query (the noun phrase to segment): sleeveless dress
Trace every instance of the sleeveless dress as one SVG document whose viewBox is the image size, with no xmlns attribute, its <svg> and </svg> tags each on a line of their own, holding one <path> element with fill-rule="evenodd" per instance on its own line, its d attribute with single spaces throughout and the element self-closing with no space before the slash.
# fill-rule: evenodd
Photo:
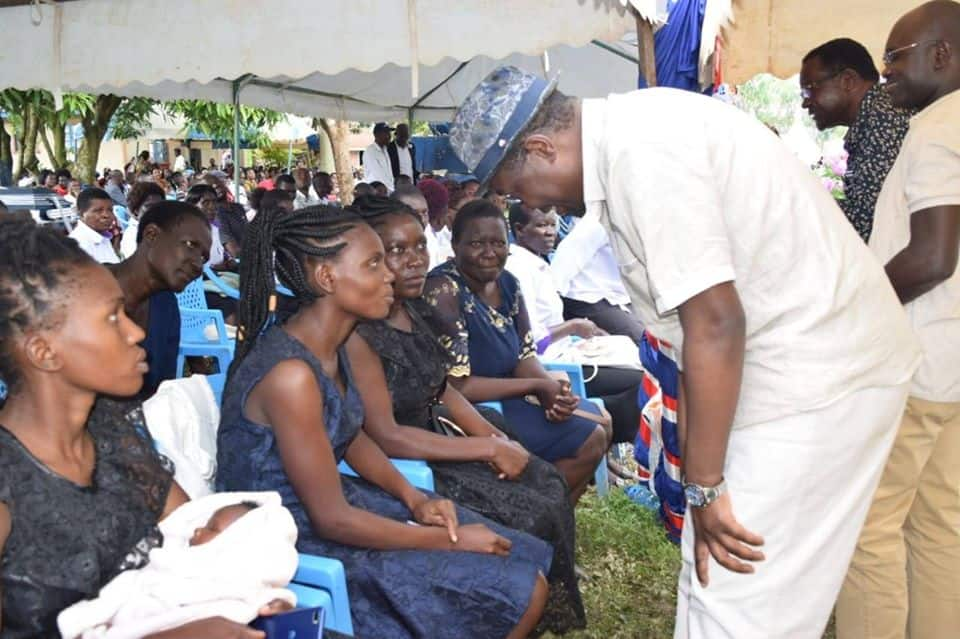
<svg viewBox="0 0 960 639">
<path fill-rule="evenodd" d="M 537 356 L 529 319 L 517 279 L 505 269 L 498 278 L 502 304 L 496 308 L 489 306 L 471 290 L 452 259 L 432 270 L 426 282 L 424 298 L 433 309 L 428 321 L 453 360 L 449 375 L 456 377 L 476 376 L 495 378 L 510 378 L 521 360 Z M 543 409 L 518 397 L 500 400 L 507 421 L 517 434 L 520 442 L 532 453 L 550 462 L 572 457 L 596 428 L 596 423 L 576 415 L 560 422 L 549 422 Z M 578 408 L 598 415 L 600 411 L 591 403 L 582 399 Z"/>
<path fill-rule="evenodd" d="M 294 358 L 309 364 L 324 395 L 323 424 L 338 463 L 359 431 L 363 420 L 363 406 L 352 379 L 344 349 L 339 352 L 340 369 L 346 391 L 345 396 L 323 372 L 319 360 L 300 342 L 276 325 L 260 338 L 227 383 L 218 438 L 217 490 L 277 490 L 298 524 L 298 551 L 339 559 L 345 566 L 352 617 L 359 638 L 386 638 L 459 639 L 465 637 L 503 638 L 515 627 L 529 604 L 538 571 L 548 575 L 552 552 L 549 545 L 529 535 L 505 528 L 461 507 L 457 509 L 460 524 L 483 523 L 513 543 L 509 557 L 466 552 L 409 550 L 385 551 L 343 545 L 319 537 L 313 529 L 304 505 L 300 502 L 284 470 L 273 429 L 247 420 L 242 409 L 251 390 L 280 362 Z M 413 516 L 399 500 L 361 479 L 341 477 L 344 498 L 353 506 L 403 523 Z"/>
<path fill-rule="evenodd" d="M 513 481 L 501 480 L 489 464 L 480 462 L 428 462 L 433 471 L 437 492 L 459 504 L 502 524 L 531 534 L 550 543 L 554 553 L 549 579 L 551 593 L 539 628 L 558 634 L 586 626 L 585 615 L 574 569 L 575 553 L 575 526 L 573 510 L 567 499 L 567 486 L 562 476 L 555 467 L 532 454 L 523 474 Z M 385 321 L 364 322 L 358 325 L 357 332 L 380 357 L 393 405 L 395 419 L 398 424 L 431 430 L 431 412 L 450 417 L 449 412 L 437 402 L 445 387 L 449 359 L 424 319 L 431 309 L 420 301 L 404 305 L 413 322 L 413 330 L 408 332 L 393 327 Z"/>
<path fill-rule="evenodd" d="M 163 511 L 173 478 L 155 451 L 145 427 L 139 403 L 99 399 L 86 425 L 96 448 L 96 463 L 91 486 L 80 486 L 59 475 L 35 458 L 11 432 L 0 426 L 0 499 L 10 511 L 13 528 L 0 557 L 0 579 L 2 583 L 2 639 L 33 637 L 58 637 L 56 615 L 77 601 L 96 596 L 102 586 L 123 570 L 145 566 L 148 552 L 163 541 L 156 525 Z"/>
</svg>

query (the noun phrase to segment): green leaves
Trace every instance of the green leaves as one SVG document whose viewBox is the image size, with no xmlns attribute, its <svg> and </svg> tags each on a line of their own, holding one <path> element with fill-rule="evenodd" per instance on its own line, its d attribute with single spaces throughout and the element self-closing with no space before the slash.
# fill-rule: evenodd
<svg viewBox="0 0 960 639">
<path fill-rule="evenodd" d="M 151 116 L 157 114 L 160 103 L 155 100 L 147 98 L 126 98 L 113 114 L 113 138 L 128 139 L 141 137 L 149 126 Z"/>
<path fill-rule="evenodd" d="M 164 103 L 164 108 L 167 113 L 184 118 L 187 127 L 214 139 L 229 140 L 233 139 L 234 117 L 233 105 L 216 103 L 199 100 L 176 100 Z M 284 114 L 268 109 L 240 106 L 240 134 L 242 139 L 255 146 L 265 146 L 269 144 L 268 130 L 285 118 Z"/>
</svg>

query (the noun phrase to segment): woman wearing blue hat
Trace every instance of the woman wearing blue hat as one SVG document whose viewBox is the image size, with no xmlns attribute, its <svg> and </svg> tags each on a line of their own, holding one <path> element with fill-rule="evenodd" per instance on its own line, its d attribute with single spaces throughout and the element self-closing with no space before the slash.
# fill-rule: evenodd
<svg viewBox="0 0 960 639">
<path fill-rule="evenodd" d="M 904 407 L 908 383 L 920 359 L 904 313 L 883 270 L 818 183 L 775 135 L 746 114 L 703 96 L 667 89 L 648 89 L 596 100 L 568 98 L 538 77 L 507 66 L 496 70 L 469 95 L 455 117 L 450 143 L 467 168 L 482 181 L 539 209 L 551 206 L 596 211 L 610 239 L 635 310 L 657 349 L 644 349 L 645 357 L 672 357 L 681 370 L 679 404 L 651 406 L 652 411 L 677 420 L 682 441 L 682 477 L 688 505 L 684 530 L 675 637 L 819 639 L 829 617 Z M 658 386 L 647 360 L 649 388 Z"/>
</svg>

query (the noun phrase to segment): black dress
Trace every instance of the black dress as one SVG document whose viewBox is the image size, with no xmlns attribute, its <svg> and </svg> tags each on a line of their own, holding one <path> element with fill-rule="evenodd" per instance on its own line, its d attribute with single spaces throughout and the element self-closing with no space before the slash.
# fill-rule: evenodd
<svg viewBox="0 0 960 639">
<path fill-rule="evenodd" d="M 91 486 L 80 486 L 50 470 L 30 453 L 11 432 L 0 426 L 0 501 L 10 510 L 12 530 L 0 557 L 0 578 L 2 582 L 2 638 L 57 637 L 56 614 L 77 601 L 96 596 L 101 587 L 121 571 L 145 566 L 148 552 L 163 540 L 157 528 L 173 479 L 152 446 L 138 403 L 119 403 L 104 399 L 98 401 L 86 425 L 96 447 L 96 465 Z"/>
<path fill-rule="evenodd" d="M 502 524 L 531 534 L 549 542 L 555 549 L 549 576 L 550 594 L 540 629 L 558 633 L 585 627 L 585 614 L 574 570 L 575 548 L 575 526 L 573 510 L 567 499 L 567 486 L 558 470 L 552 465 L 531 454 L 527 469 L 514 481 L 501 480 L 488 464 L 479 462 L 431 462 L 437 493 Z M 356 330 L 380 357 L 393 403 L 395 421 L 399 424 L 431 430 L 431 411 L 449 416 L 437 400 L 444 390 L 449 358 L 422 316 L 432 311 L 423 303 L 408 304 L 406 308 L 413 321 L 414 331 L 408 332 L 391 327 L 386 321 L 364 322 Z"/>
</svg>

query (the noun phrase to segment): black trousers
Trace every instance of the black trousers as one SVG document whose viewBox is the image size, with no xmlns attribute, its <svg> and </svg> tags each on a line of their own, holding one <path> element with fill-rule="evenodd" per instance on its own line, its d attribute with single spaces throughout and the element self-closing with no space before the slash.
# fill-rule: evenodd
<svg viewBox="0 0 960 639">
<path fill-rule="evenodd" d="M 591 320 L 600 328 L 612 335 L 624 335 L 629 337 L 639 344 L 643 331 L 643 327 L 639 321 L 632 313 L 612 304 L 604 300 L 594 303 L 589 303 L 562 297 L 564 319 L 585 318 Z"/>
<path fill-rule="evenodd" d="M 602 399 L 612 419 L 613 443 L 633 443 L 639 427 L 640 411 L 638 403 L 638 393 L 644 372 L 638 370 L 604 367 L 595 367 L 591 365 L 583 365 L 583 372 L 586 380 L 592 378 L 586 385 L 588 396 Z"/>
</svg>

